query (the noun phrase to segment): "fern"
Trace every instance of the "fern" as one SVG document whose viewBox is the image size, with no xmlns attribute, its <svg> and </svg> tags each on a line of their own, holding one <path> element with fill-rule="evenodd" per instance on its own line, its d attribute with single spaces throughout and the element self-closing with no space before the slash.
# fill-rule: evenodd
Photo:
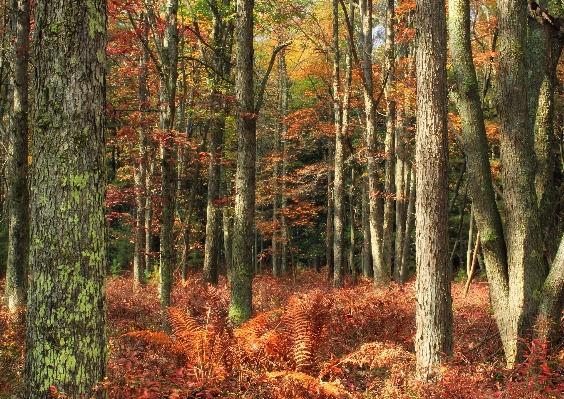
<svg viewBox="0 0 564 399">
<path fill-rule="evenodd" d="M 339 360 L 338 365 L 349 365 L 361 368 L 368 368 L 371 370 L 384 367 L 389 367 L 400 362 L 408 362 L 412 359 L 413 355 L 403 349 L 393 345 L 379 342 L 373 342 L 364 344 L 356 351 L 345 356 Z"/>
<path fill-rule="evenodd" d="M 265 381 L 268 385 L 268 390 L 271 396 L 275 398 L 315 399 L 346 398 L 350 397 L 345 390 L 335 384 L 321 381 L 307 374 L 301 372 L 287 371 L 266 373 L 265 377 Z"/>
<path fill-rule="evenodd" d="M 187 359 L 194 375 L 197 380 L 206 380 L 223 378 L 225 374 L 227 351 L 231 344 L 228 334 L 224 331 L 218 332 L 211 328 L 209 323 L 203 326 L 199 325 L 197 321 L 180 308 L 170 307 L 166 309 L 167 318 L 172 328 L 172 335 L 162 332 L 142 331 L 132 332 L 124 335 L 135 337 L 143 340 L 149 344 L 176 356 Z"/>
<path fill-rule="evenodd" d="M 293 342 L 293 354 L 296 371 L 306 371 L 310 369 L 314 363 L 315 355 L 320 345 L 324 340 L 325 329 L 329 313 L 329 304 L 322 292 L 318 291 L 315 293 L 293 303 L 289 307 L 284 317 L 285 323 L 288 327 L 288 331 Z"/>
<path fill-rule="evenodd" d="M 127 336 L 139 339 L 147 343 L 152 346 L 171 353 L 178 357 L 181 357 L 185 355 L 185 348 L 181 343 L 174 339 L 170 337 L 167 333 L 143 330 L 144 331 L 137 331 L 126 333 L 121 336 Z"/>
</svg>

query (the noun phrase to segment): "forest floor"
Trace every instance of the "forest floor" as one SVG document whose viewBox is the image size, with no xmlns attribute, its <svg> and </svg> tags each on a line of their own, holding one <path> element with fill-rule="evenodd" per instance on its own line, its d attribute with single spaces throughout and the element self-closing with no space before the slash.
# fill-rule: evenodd
<svg viewBox="0 0 564 399">
<path fill-rule="evenodd" d="M 343 289 L 334 289 L 324 279 L 324 275 L 305 270 L 296 277 L 276 278 L 266 275 L 256 277 L 253 284 L 255 318 L 239 328 L 232 328 L 227 321 L 228 289 L 225 279 L 216 287 L 205 286 L 200 275 L 193 275 L 185 285 L 177 284 L 173 291 L 173 305 L 167 313 L 173 334 L 160 333 L 161 319 L 156 281 L 151 282 L 138 293 L 133 294 L 131 277 L 111 277 L 107 281 L 109 354 L 108 377 L 105 383 L 109 398 L 285 398 L 564 398 L 564 351 L 561 347 L 547 357 L 545 345 L 534 340 L 527 343 L 527 360 L 512 370 L 504 370 L 500 339 L 490 309 L 487 283 L 479 279 L 472 284 L 467 296 L 463 295 L 464 283 L 453 282 L 454 340 L 454 355 L 440 370 L 442 377 L 434 382 L 424 384 L 414 380 L 415 290 L 413 281 L 403 286 L 393 285 L 376 292 L 369 281 L 361 280 L 357 285 L 348 280 Z M 22 388 L 23 352 L 25 329 L 20 317 L 9 316 L 4 306 L 0 310 L 0 398 L 18 398 Z"/>
</svg>

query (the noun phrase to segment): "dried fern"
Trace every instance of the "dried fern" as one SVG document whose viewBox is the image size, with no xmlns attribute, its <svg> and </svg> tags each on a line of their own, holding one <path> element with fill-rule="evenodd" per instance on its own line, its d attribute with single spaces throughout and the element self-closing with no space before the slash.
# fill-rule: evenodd
<svg viewBox="0 0 564 399">
<path fill-rule="evenodd" d="M 242 325 L 235 333 L 236 342 L 241 351 L 241 359 L 254 365 L 267 370 L 271 370 L 288 362 L 288 355 L 291 351 L 291 343 L 282 329 L 280 325 L 280 319 L 282 315 L 280 310 L 273 311 L 262 313 L 258 315 Z"/>
<path fill-rule="evenodd" d="M 185 349 L 183 345 L 179 342 L 166 333 L 162 332 L 159 332 L 143 330 L 144 331 L 137 331 L 126 333 L 121 336 L 126 336 L 139 339 L 154 347 L 157 347 L 158 349 L 166 351 L 175 355 L 176 356 L 181 356 L 185 355 Z"/>
<path fill-rule="evenodd" d="M 132 332 L 125 335 L 142 339 L 152 346 L 162 349 L 173 355 L 181 356 L 187 359 L 196 379 L 200 380 L 224 377 L 226 365 L 226 354 L 231 344 L 229 336 L 223 331 L 218 333 L 208 324 L 202 326 L 183 309 L 172 307 L 166 309 L 167 318 L 172 328 L 173 335 L 169 335 L 163 332 L 142 331 Z"/>
<path fill-rule="evenodd" d="M 411 360 L 413 355 L 401 348 L 394 345 L 379 342 L 365 343 L 356 351 L 345 356 L 339 360 L 338 365 L 349 365 L 361 368 L 368 368 L 372 370 L 383 367 L 389 367 L 400 362 L 407 362 Z"/>
<path fill-rule="evenodd" d="M 270 396 L 274 398 L 317 399 L 342 398 L 346 398 L 350 397 L 345 390 L 335 384 L 321 381 L 307 374 L 301 372 L 287 371 L 267 373 L 265 378 Z"/>
<path fill-rule="evenodd" d="M 324 340 L 325 329 L 329 313 L 328 311 L 330 306 L 323 293 L 318 291 L 313 294 L 306 297 L 293 303 L 289 306 L 284 318 L 287 329 L 293 343 L 293 354 L 296 371 L 306 371 L 310 369 L 314 363 L 315 355 L 320 345 Z"/>
</svg>

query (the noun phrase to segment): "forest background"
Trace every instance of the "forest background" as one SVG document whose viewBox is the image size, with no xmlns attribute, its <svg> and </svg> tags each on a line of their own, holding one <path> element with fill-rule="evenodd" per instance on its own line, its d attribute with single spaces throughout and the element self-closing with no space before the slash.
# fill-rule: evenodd
<svg viewBox="0 0 564 399">
<path fill-rule="evenodd" d="M 551 397 L 562 393 L 562 355 L 559 351 L 563 256 L 558 252 L 562 230 L 562 153 L 561 26 L 562 9 L 559 5 L 530 2 L 526 8 L 506 1 L 451 2 L 448 14 L 450 47 L 444 78 L 430 81 L 448 94 L 447 108 L 432 113 L 445 115 L 445 146 L 435 148 L 418 131 L 416 51 L 437 51 L 416 46 L 415 2 L 257 1 L 254 6 L 253 57 L 251 107 L 242 118 L 256 124 L 256 145 L 242 148 L 237 117 L 237 64 L 235 3 L 223 1 L 174 2 L 109 1 L 106 86 L 105 165 L 107 171 L 105 252 L 111 327 L 110 367 L 115 374 L 105 385 L 115 397 L 157 397 L 162 394 L 227 396 L 246 391 L 248 397 L 379 395 L 447 395 L 458 372 L 463 376 L 458 398 L 483 389 L 482 395 Z M 415 386 L 408 377 L 415 367 L 414 336 L 413 278 L 417 261 L 414 242 L 423 229 L 414 230 L 416 214 L 435 214 L 437 202 L 426 208 L 423 200 L 443 191 L 444 245 L 437 269 L 430 270 L 447 281 L 465 282 L 475 267 L 483 271 L 473 299 L 464 299 L 468 288 L 454 283 L 455 319 L 455 335 L 460 332 L 460 319 L 476 313 L 474 328 L 484 330 L 446 367 L 429 370 L 417 363 L 417 374 L 430 381 L 443 372 L 442 384 Z M 25 163 L 33 163 L 34 154 L 6 144 L 2 226 L 8 307 L 17 309 L 26 299 L 11 277 L 9 231 L 12 208 L 28 200 L 15 190 L 12 161 L 23 154 Z M 4 2 L 2 116 L 5 125 L 14 126 L 15 67 L 21 47 L 15 46 L 14 10 L 20 2 Z M 250 189 L 254 198 L 251 236 L 246 247 L 236 219 L 236 187 Z M 416 149 L 419 144 L 448 157 L 448 170 L 425 181 L 422 168 L 417 168 Z M 6 322 L 6 358 L 17 364 L 8 386 L 21 384 L 16 358 L 21 349 L 22 325 Z M 444 353 L 452 355 L 452 310 L 440 319 L 445 326 L 428 326 L 428 334 L 444 338 Z M 235 174 L 243 152 L 256 183 Z M 526 50 L 512 63 L 511 41 L 520 36 Z M 521 13 L 518 23 L 502 22 L 508 7 Z M 385 313 L 395 306 L 399 319 L 411 319 L 397 327 Z M 419 302 L 452 309 L 451 299 L 423 300 Z M 464 57 L 471 57 L 475 75 L 464 75 Z M 394 344 L 389 331 L 377 333 L 383 322 L 397 329 Z M 466 8 L 466 22 L 456 25 L 457 7 Z M 249 274 L 256 275 L 253 297 L 247 296 Z M 482 115 L 469 117 L 472 100 L 476 100 Z M 176 335 L 156 332 L 158 326 L 153 317 Z M 151 382 L 142 367 L 159 369 Z M 236 325 L 253 319 L 235 334 L 227 318 Z M 241 248 L 251 262 L 238 265 Z M 4 143 L 11 143 L 10 130 L 3 127 Z M 181 306 L 190 310 L 190 315 L 175 313 Z M 357 304 L 344 304 L 346 297 L 357 298 Z M 353 319 L 350 330 L 338 324 Z M 117 371 L 125 358 L 127 373 Z M 525 91 L 514 90 L 519 83 L 529 86 Z M 244 353 L 234 354 L 232 347 L 239 345 Z M 475 356 L 474 348 L 490 348 Z M 368 304 L 380 305 L 375 315 Z M 158 356 L 153 347 L 167 348 Z"/>
</svg>

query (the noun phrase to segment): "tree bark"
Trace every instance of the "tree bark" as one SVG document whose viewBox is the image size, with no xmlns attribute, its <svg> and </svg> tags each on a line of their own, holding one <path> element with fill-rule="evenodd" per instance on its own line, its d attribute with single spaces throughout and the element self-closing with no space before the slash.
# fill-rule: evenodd
<svg viewBox="0 0 564 399">
<path fill-rule="evenodd" d="M 8 213 L 9 235 L 5 294 L 5 300 L 11 313 L 25 305 L 27 295 L 29 251 L 29 209 L 28 168 L 28 71 L 30 20 L 30 9 L 29 0 L 11 0 L 10 5 L 11 11 L 10 16 L 13 39 L 11 51 L 13 59 L 13 72 L 10 78 L 13 91 L 8 133 L 7 180 Z"/>
<path fill-rule="evenodd" d="M 107 390 L 94 388 L 106 377 L 107 342 L 106 319 L 104 219 L 106 180 L 104 137 L 107 1 L 94 0 L 79 4 L 62 1 L 36 2 L 34 11 L 35 67 L 36 85 L 34 122 L 35 130 L 32 141 L 33 161 L 31 167 L 31 247 L 30 258 L 31 272 L 27 321 L 24 381 L 24 398 L 51 398 L 50 387 L 71 398 L 104 398 Z"/>
<path fill-rule="evenodd" d="M 217 202 L 220 198 L 221 168 L 220 169 L 222 145 L 229 108 L 224 98 L 226 91 L 221 88 L 221 81 L 229 77 L 231 70 L 231 65 L 225 61 L 230 59 L 232 51 L 233 25 L 232 20 L 226 21 L 222 16 L 222 12 L 210 2 L 214 16 L 213 34 L 214 54 L 213 58 L 214 72 L 211 78 L 213 86 L 211 96 L 212 110 L 215 114 L 212 120 L 212 130 L 210 144 L 210 156 L 206 218 L 206 238 L 204 262 L 204 280 L 214 285 L 218 283 L 219 236 L 220 210 Z M 229 7 L 230 0 L 222 0 L 222 6 Z"/>
<path fill-rule="evenodd" d="M 229 317 L 232 322 L 236 325 L 248 320 L 252 314 L 252 290 L 253 270 L 252 247 L 254 221 L 256 152 L 256 122 L 257 116 L 255 112 L 253 89 L 253 14 L 254 0 L 237 0 L 236 33 L 236 58 L 237 70 L 236 74 L 237 126 L 238 147 L 236 176 L 235 181 L 236 188 L 233 236 L 233 263 Z"/>
<path fill-rule="evenodd" d="M 394 67 L 395 57 L 394 53 L 395 43 L 394 27 L 395 19 L 395 0 L 387 0 L 386 13 L 386 34 L 385 47 L 384 51 L 385 55 L 384 67 L 388 76 L 386 83 L 384 94 L 386 98 L 386 132 L 384 144 L 385 150 L 385 156 L 384 209 L 383 222 L 382 253 L 383 261 L 391 274 L 392 263 L 393 233 L 396 216 L 394 212 L 394 202 L 395 186 L 395 145 L 396 115 L 396 103 L 393 97 L 394 87 Z"/>
<path fill-rule="evenodd" d="M 167 307 L 171 305 L 172 273 L 174 258 L 174 234 L 173 230 L 175 215 L 175 172 L 173 163 L 174 157 L 173 131 L 175 115 L 176 89 L 178 73 L 177 69 L 178 59 L 178 33 L 177 22 L 178 0 L 167 0 L 166 5 L 164 42 L 161 55 L 163 75 L 161 79 L 161 114 L 160 127 L 165 135 L 160 149 L 161 157 L 161 188 L 162 208 L 160 242 L 160 298 L 162 323 L 164 327 L 168 325 L 165 312 Z"/>
<path fill-rule="evenodd" d="M 417 89 L 416 175 L 417 183 L 416 206 L 416 242 L 417 292 L 416 325 L 417 329 L 415 341 L 416 357 L 416 372 L 419 378 L 426 381 L 436 378 L 440 372 L 438 368 L 445 357 L 452 353 L 453 345 L 453 323 L 451 288 L 451 271 L 448 259 L 448 150 L 447 119 L 446 56 L 446 19 L 444 3 L 439 0 L 426 1 L 417 0 L 417 37 L 418 43 L 416 57 Z"/>
<path fill-rule="evenodd" d="M 379 176 L 378 176 L 376 131 L 376 112 L 373 91 L 372 64 L 372 49 L 373 45 L 372 34 L 373 27 L 372 22 L 372 0 L 359 0 L 362 25 L 362 36 L 363 56 L 362 60 L 363 70 L 363 91 L 365 103 L 366 124 L 365 139 L 367 147 L 367 166 L 370 212 L 369 212 L 372 260 L 373 264 L 373 275 L 375 287 L 380 287 L 389 283 L 390 279 L 389 267 L 384 262 L 382 251 L 382 239 L 383 211 L 381 205 L 381 191 L 378 186 Z"/>
<path fill-rule="evenodd" d="M 148 108 L 149 93 L 147 84 L 148 78 L 148 69 L 147 64 L 149 60 L 148 50 L 144 48 L 140 63 L 140 72 L 138 84 L 138 96 L 140 113 L 139 140 L 139 150 L 134 173 L 136 211 L 135 241 L 134 254 L 134 270 L 133 287 L 134 293 L 145 281 L 146 260 L 145 253 L 146 247 L 145 217 L 147 202 L 147 189 L 148 145 L 147 130 L 144 123 L 145 118 L 144 113 Z M 148 25 L 145 20 L 144 34 L 146 38 L 148 35 Z"/>
</svg>

